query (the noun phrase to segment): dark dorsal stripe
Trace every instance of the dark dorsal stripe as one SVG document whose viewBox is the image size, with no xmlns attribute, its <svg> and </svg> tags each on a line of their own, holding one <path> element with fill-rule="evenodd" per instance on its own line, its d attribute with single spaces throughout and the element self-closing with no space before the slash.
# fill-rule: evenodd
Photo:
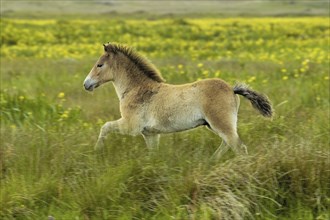
<svg viewBox="0 0 330 220">
<path fill-rule="evenodd" d="M 126 56 L 132 62 L 148 77 L 158 82 L 164 82 L 163 78 L 162 78 L 160 73 L 152 63 L 147 59 L 139 54 L 131 48 L 124 45 L 118 44 L 109 43 L 103 46 L 106 52 L 111 52 L 116 54 L 116 53 L 120 52 Z"/>
</svg>

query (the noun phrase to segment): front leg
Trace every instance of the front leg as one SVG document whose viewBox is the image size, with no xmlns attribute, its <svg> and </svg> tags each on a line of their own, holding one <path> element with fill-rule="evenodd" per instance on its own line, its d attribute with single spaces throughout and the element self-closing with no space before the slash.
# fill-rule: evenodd
<svg viewBox="0 0 330 220">
<path fill-rule="evenodd" d="M 97 141 L 95 146 L 95 150 L 101 150 L 104 146 L 104 142 L 106 138 L 109 133 L 115 133 L 126 134 L 127 132 L 127 127 L 125 122 L 121 117 L 121 119 L 114 121 L 106 122 L 102 127 Z"/>
<path fill-rule="evenodd" d="M 143 134 L 144 139 L 149 150 L 152 150 L 154 148 L 158 148 L 160 135 L 159 134 L 147 135 Z"/>
</svg>

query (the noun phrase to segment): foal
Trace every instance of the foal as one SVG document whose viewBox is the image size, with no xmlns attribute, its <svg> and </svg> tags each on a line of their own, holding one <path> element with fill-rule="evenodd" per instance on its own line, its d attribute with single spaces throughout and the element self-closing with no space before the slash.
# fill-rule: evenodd
<svg viewBox="0 0 330 220">
<path fill-rule="evenodd" d="M 207 79 L 187 84 L 179 85 L 174 85 L 165 83 L 160 74 L 153 64 L 130 48 L 119 44 L 109 44 L 104 45 L 104 53 L 98 60 L 84 81 L 84 88 L 90 92 L 102 84 L 111 81 L 113 83 L 120 102 L 121 119 L 105 123 L 102 127 L 97 141 L 96 148 L 101 148 L 108 133 L 113 132 L 117 132 L 122 134 L 141 135 L 144 137 L 147 147 L 151 148 L 158 145 L 159 141 L 159 135 L 163 133 L 169 133 L 187 130 L 201 126 L 206 126 L 221 137 L 225 141 L 226 145 L 221 147 L 217 150 L 216 155 L 220 156 L 227 151 L 229 146 L 237 153 L 242 152 L 247 153 L 247 150 L 241 141 L 237 133 L 237 117 L 239 105 L 239 95 L 243 96 L 251 101 L 253 107 L 257 109 L 264 117 L 271 117 L 273 111 L 270 103 L 267 97 L 250 89 L 245 85 L 239 84 L 232 88 L 225 81 L 218 79 Z"/>
</svg>

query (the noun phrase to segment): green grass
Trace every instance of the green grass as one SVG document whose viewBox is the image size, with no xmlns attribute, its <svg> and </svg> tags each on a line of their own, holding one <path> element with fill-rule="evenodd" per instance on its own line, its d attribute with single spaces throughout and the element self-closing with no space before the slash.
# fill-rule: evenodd
<svg viewBox="0 0 330 220">
<path fill-rule="evenodd" d="M 70 27 L 74 26 L 77 30 L 89 26 L 72 20 L 62 24 L 66 34 L 61 39 L 47 38 L 28 44 L 29 37 L 36 37 L 37 26 L 24 24 L 32 34 L 22 36 L 18 42 L 11 44 L 3 31 L 1 70 L 1 122 L 0 177 L 1 184 L 0 219 L 45 219 L 50 215 L 58 219 L 301 219 L 329 219 L 330 180 L 329 139 L 329 62 L 325 54 L 328 50 L 325 38 L 328 32 L 327 26 L 319 22 L 309 23 L 304 20 L 277 21 L 276 32 L 267 29 L 274 20 L 256 19 L 251 27 L 238 18 L 222 26 L 222 19 L 217 26 L 208 25 L 208 21 L 202 20 L 203 25 L 192 24 L 190 20 L 159 20 L 149 23 L 144 20 L 125 21 L 121 19 L 109 21 L 118 26 L 111 27 L 117 38 L 126 32 L 129 26 L 134 33 L 134 23 L 140 29 L 152 26 L 153 30 L 143 36 L 149 39 L 149 44 L 142 40 L 136 42 L 139 50 L 152 59 L 168 83 L 184 83 L 207 77 L 219 77 L 233 84 L 237 81 L 245 81 L 258 91 L 267 94 L 274 104 L 276 114 L 273 120 L 266 120 L 256 113 L 247 101 L 242 99 L 239 117 L 239 133 L 249 150 L 249 156 L 236 156 L 230 151 L 218 162 L 211 157 L 221 142 L 220 138 L 204 128 L 162 136 L 159 151 L 148 152 L 142 137 L 133 137 L 115 134 L 110 135 L 102 152 L 95 152 L 93 148 L 100 128 L 105 121 L 120 118 L 117 97 L 110 83 L 99 88 L 91 94 L 83 91 L 82 82 L 97 58 L 82 49 L 80 56 L 72 59 L 69 51 L 66 58 L 40 58 L 28 47 L 49 48 L 52 53 L 57 48 L 72 45 Z M 108 29 L 78 38 L 90 45 L 96 39 L 101 41 Z M 16 32 L 21 26 L 9 19 L 10 25 L 3 23 Z M 127 43 L 132 43 L 143 31 L 126 38 Z M 45 34 L 57 32 L 55 25 L 43 30 Z M 186 53 L 191 45 L 200 45 L 194 53 Z M 223 36 L 230 40 L 223 42 L 218 39 Z M 217 28 L 223 28 L 220 35 L 216 35 Z M 265 43 L 256 46 L 261 37 Z M 264 31 L 253 27 L 265 27 Z M 189 31 L 191 37 L 184 35 Z M 195 28 L 202 31 L 195 33 Z"/>
</svg>

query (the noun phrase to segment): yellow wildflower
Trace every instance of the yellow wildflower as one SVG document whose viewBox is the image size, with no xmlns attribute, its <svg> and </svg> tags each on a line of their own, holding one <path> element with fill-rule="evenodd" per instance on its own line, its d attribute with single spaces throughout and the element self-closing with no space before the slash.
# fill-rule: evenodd
<svg viewBox="0 0 330 220">
<path fill-rule="evenodd" d="M 286 81 L 284 80 L 288 80 L 288 76 L 284 76 L 283 75 L 282 80 Z"/>
<path fill-rule="evenodd" d="M 62 115 L 61 116 L 62 119 L 65 119 L 69 117 L 69 111 L 64 111 Z"/>
<path fill-rule="evenodd" d="M 64 92 L 60 92 L 58 95 L 58 99 L 59 98 L 61 99 L 65 97 L 65 93 Z"/>
<path fill-rule="evenodd" d="M 302 64 L 303 66 L 307 66 L 310 61 L 311 60 L 307 59 L 303 61 Z"/>
<path fill-rule="evenodd" d="M 215 77 L 220 77 L 221 71 L 219 70 L 215 72 Z"/>
<path fill-rule="evenodd" d="M 249 82 L 247 83 L 250 83 L 256 80 L 256 76 L 254 76 L 250 77 L 247 81 Z"/>
</svg>

